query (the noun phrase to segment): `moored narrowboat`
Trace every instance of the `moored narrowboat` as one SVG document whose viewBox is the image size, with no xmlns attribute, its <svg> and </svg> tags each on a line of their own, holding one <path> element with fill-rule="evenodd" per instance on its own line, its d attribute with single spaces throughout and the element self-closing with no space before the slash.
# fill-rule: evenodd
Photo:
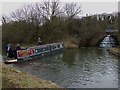
<svg viewBox="0 0 120 90">
<path fill-rule="evenodd" d="M 8 61 L 8 59 L 3 62 L 7 64 L 8 63 L 15 63 L 19 62 L 26 61 L 33 59 L 36 59 L 42 57 L 49 56 L 54 54 L 59 53 L 63 51 L 64 51 L 65 45 L 64 47 L 64 43 L 51 43 L 53 44 L 49 44 L 36 46 L 31 47 L 24 50 L 18 50 L 17 53 L 17 59 L 9 59 Z"/>
</svg>

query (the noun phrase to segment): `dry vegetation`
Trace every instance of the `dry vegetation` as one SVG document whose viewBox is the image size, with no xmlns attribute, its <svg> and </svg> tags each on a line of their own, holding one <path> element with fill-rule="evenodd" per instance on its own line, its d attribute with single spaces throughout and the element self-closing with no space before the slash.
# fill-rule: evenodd
<svg viewBox="0 0 120 90">
<path fill-rule="evenodd" d="M 114 54 L 115 55 L 120 57 L 120 47 L 116 47 L 118 48 L 110 48 L 110 52 Z"/>
</svg>

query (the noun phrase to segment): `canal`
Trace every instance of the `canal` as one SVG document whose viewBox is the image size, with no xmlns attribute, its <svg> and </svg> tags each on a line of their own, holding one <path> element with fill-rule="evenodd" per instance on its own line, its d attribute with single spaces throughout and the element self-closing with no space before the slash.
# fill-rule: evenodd
<svg viewBox="0 0 120 90">
<path fill-rule="evenodd" d="M 49 80 L 57 84 L 62 87 L 69 88 L 118 88 L 118 58 L 114 56 L 107 51 L 103 49 L 90 47 L 90 48 L 72 49 L 65 50 L 63 53 L 47 57 L 41 58 L 37 60 L 34 60 L 23 63 L 16 64 L 12 64 L 12 66 L 19 70 L 27 72 L 43 79 Z"/>
</svg>

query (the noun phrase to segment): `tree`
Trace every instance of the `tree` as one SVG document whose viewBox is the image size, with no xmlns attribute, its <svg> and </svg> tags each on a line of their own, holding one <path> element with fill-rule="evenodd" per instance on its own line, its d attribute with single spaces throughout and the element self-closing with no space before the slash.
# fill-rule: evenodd
<svg viewBox="0 0 120 90">
<path fill-rule="evenodd" d="M 3 25 L 4 24 L 5 24 L 11 21 L 9 17 L 5 15 L 2 15 L 2 21 L 1 19 Z"/>
<path fill-rule="evenodd" d="M 46 2 L 45 0 L 42 5 L 43 6 L 41 6 L 44 19 L 51 21 L 58 16 L 62 15 L 63 12 L 61 8 L 60 10 L 60 2 L 57 0 L 55 0 L 51 2 L 49 1 Z"/>
<path fill-rule="evenodd" d="M 78 15 L 81 11 L 81 9 L 80 5 L 79 5 L 75 3 L 67 3 L 66 5 L 65 3 L 64 9 L 65 15 L 69 18 L 73 18 Z"/>
</svg>

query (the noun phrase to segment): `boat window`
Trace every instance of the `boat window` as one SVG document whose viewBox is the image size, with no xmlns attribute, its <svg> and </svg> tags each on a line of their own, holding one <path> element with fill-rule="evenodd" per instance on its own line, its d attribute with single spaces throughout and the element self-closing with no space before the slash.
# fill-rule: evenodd
<svg viewBox="0 0 120 90">
<path fill-rule="evenodd" d="M 60 48 L 60 45 L 57 45 L 58 48 Z"/>
<path fill-rule="evenodd" d="M 52 49 L 51 48 L 51 46 L 49 45 L 45 48 L 48 50 Z"/>
<path fill-rule="evenodd" d="M 61 43 L 60 47 L 62 48 L 63 46 Z"/>
<path fill-rule="evenodd" d="M 50 46 L 45 47 L 44 48 L 43 47 L 44 51 L 50 50 Z"/>
<path fill-rule="evenodd" d="M 43 48 L 41 48 L 37 50 L 39 51 L 37 52 L 43 52 Z"/>
<path fill-rule="evenodd" d="M 43 48 L 43 51 L 45 51 L 45 48 Z"/>
<path fill-rule="evenodd" d="M 57 46 L 52 46 L 52 49 L 55 49 L 56 47 Z"/>
</svg>

